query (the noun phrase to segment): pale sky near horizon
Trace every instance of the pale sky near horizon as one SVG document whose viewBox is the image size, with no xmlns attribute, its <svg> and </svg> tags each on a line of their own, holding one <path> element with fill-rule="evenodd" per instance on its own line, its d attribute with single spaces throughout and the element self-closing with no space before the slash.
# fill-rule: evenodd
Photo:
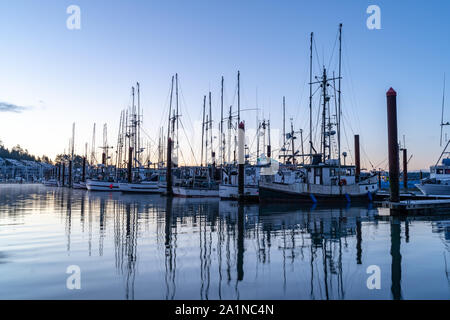
<svg viewBox="0 0 450 320">
<path fill-rule="evenodd" d="M 0 1 L 0 33 L 4 44 L 0 52 L 0 138 L 8 149 L 18 144 L 36 155 L 46 154 L 52 158 L 68 148 L 73 122 L 76 123 L 76 151 L 83 154 L 85 143 L 91 144 L 93 123 L 97 124 L 96 145 L 101 146 L 103 124 L 108 123 L 108 141 L 115 145 L 120 113 L 130 102 L 130 87 L 140 81 L 145 131 L 157 142 L 159 127 L 165 126 L 171 75 L 178 73 L 180 80 L 180 99 L 183 124 L 188 136 L 182 143 L 184 157 L 190 158 L 189 140 L 199 161 L 199 138 L 203 96 L 211 89 L 213 98 L 213 119 L 217 127 L 219 114 L 220 78 L 225 76 L 225 105 L 236 107 L 236 73 L 241 72 L 242 109 L 254 109 L 258 103 L 261 117 L 271 118 L 274 149 L 278 148 L 282 125 L 281 98 L 286 95 L 286 119 L 294 118 L 295 129 L 308 131 L 309 33 L 315 33 L 314 69 L 317 76 L 322 63 L 336 73 L 337 53 L 335 43 L 339 23 L 343 23 L 343 108 L 345 131 L 342 141 L 344 150 L 353 151 L 353 133 L 361 135 L 363 167 L 387 167 L 386 91 L 392 86 L 398 93 L 399 138 L 405 137 L 412 170 L 427 168 L 436 161 L 442 150 L 439 143 L 443 81 L 444 71 L 450 83 L 450 1 L 276 1 L 272 0 L 222 1 L 193 0 L 189 1 L 158 1 L 52 0 L 32 1 Z M 66 28 L 67 7 L 74 4 L 81 8 L 81 30 L 70 30 Z M 381 30 L 369 30 L 366 25 L 368 5 L 378 5 L 381 10 Z M 248 143 L 252 145 L 256 114 L 253 110 L 241 114 L 248 126 Z M 450 121 L 450 113 L 447 102 L 444 121 Z M 10 112 L 14 106 L 25 107 L 15 112 Z"/>
</svg>

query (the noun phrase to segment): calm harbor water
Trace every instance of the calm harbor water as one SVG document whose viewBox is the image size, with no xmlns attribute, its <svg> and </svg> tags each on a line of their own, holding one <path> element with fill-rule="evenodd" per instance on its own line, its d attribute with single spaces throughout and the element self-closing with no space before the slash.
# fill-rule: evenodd
<svg viewBox="0 0 450 320">
<path fill-rule="evenodd" d="M 75 190 L 52 188 L 36 185 L 0 185 L 0 299 L 450 299 L 450 215 L 403 219 L 378 216 L 377 209 L 364 207 L 330 208 L 299 207 L 298 205 L 251 205 L 239 206 L 234 202 L 198 199 L 170 199 L 157 195 L 126 195 L 119 193 L 98 193 Z M 81 290 L 70 290 L 66 288 L 67 268 L 72 265 L 80 266 L 81 274 Z M 366 269 L 372 265 L 379 266 L 381 289 L 368 290 Z"/>
</svg>

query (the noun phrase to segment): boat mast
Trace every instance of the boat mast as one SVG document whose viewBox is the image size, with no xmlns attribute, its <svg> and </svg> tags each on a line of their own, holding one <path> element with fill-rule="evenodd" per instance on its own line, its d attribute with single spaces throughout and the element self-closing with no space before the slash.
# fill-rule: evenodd
<svg viewBox="0 0 450 320">
<path fill-rule="evenodd" d="M 238 116 L 237 120 L 238 126 L 240 122 L 240 71 L 238 71 L 237 81 L 238 81 L 237 93 L 238 97 Z"/>
<path fill-rule="evenodd" d="M 313 143 L 312 140 L 312 52 L 313 36 L 313 32 L 311 32 L 310 39 L 310 81 L 309 86 L 310 90 L 309 101 L 309 122 L 310 130 L 309 134 L 310 154 L 310 161 L 311 165 L 313 163 L 312 156 Z"/>
<path fill-rule="evenodd" d="M 283 151 L 284 149 L 283 154 L 284 163 L 286 163 L 286 140 L 285 123 L 285 96 L 283 96 Z"/>
<path fill-rule="evenodd" d="M 205 115 L 206 99 L 206 95 L 204 95 L 203 104 L 203 112 L 202 129 L 202 134 L 201 151 L 201 167 L 203 167 L 203 160 L 204 144 L 204 140 L 205 122 Z"/>
<path fill-rule="evenodd" d="M 93 131 L 91 147 L 91 165 L 95 165 L 94 164 L 96 160 L 95 153 L 95 129 L 96 125 L 94 122 Z"/>
<path fill-rule="evenodd" d="M 338 78 L 338 107 L 337 124 L 338 146 L 338 167 L 339 165 L 338 174 L 338 181 L 340 181 L 341 171 L 341 130 L 340 132 L 341 124 L 341 72 L 342 50 L 342 23 L 340 23 L 339 28 L 339 68 L 338 73 L 339 71 Z"/>
<path fill-rule="evenodd" d="M 212 122 L 212 105 L 211 90 L 209 93 L 209 124 L 210 142 L 210 148 L 212 165 L 214 165 L 215 159 L 215 155 L 213 147 L 213 141 Z"/>
<path fill-rule="evenodd" d="M 172 76 L 171 82 L 170 99 L 169 105 L 168 122 L 168 126 L 167 140 L 168 142 L 171 137 L 170 133 L 171 127 L 171 118 L 172 106 L 173 92 L 174 80 L 174 76 Z M 167 148 L 169 148 L 169 145 L 167 145 Z"/>
<path fill-rule="evenodd" d="M 444 75 L 443 89 L 442 104 L 441 121 L 441 126 L 440 143 L 441 148 L 442 146 L 442 139 L 443 127 L 450 124 L 449 122 L 444 123 L 443 121 L 444 113 L 445 94 L 445 72 Z"/>
<path fill-rule="evenodd" d="M 228 151 L 227 149 L 228 157 L 228 164 L 232 163 L 231 162 L 231 137 L 232 119 L 232 107 L 231 105 L 229 109 L 228 126 Z"/>
<path fill-rule="evenodd" d="M 141 148 L 140 131 L 141 112 L 140 107 L 140 85 L 138 81 L 137 83 L 137 96 L 138 100 L 137 113 L 137 124 L 136 122 L 137 130 L 137 138 L 136 136 L 137 142 L 137 148 L 136 153 L 137 151 L 137 156 L 136 160 L 141 167 L 141 160 L 142 160 L 140 156 L 141 152 Z"/>
<path fill-rule="evenodd" d="M 327 81 L 326 70 L 324 67 L 323 71 L 322 82 L 321 87 L 322 85 L 322 97 L 323 101 L 322 120 L 322 147 L 323 161 L 325 164 L 326 156 L 326 145 L 327 147 L 326 139 L 326 113 L 327 93 L 326 88 L 328 84 Z"/>
<path fill-rule="evenodd" d="M 179 105 L 178 86 L 178 75 L 177 72 L 175 76 L 176 82 L 176 147 L 177 165 L 179 162 Z"/>
<path fill-rule="evenodd" d="M 224 153 L 225 147 L 225 142 L 223 128 L 223 104 L 224 96 L 223 98 L 224 86 L 224 78 L 222 75 L 221 82 L 221 116 L 220 129 L 221 149 L 221 155 L 220 153 L 221 159 L 222 168 L 225 162 L 225 151 Z"/>
</svg>

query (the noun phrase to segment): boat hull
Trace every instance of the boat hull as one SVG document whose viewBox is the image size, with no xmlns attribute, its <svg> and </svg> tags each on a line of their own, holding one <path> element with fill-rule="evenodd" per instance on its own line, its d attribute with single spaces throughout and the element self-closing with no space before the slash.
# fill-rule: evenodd
<svg viewBox="0 0 450 320">
<path fill-rule="evenodd" d="M 157 182 L 153 182 L 155 183 L 119 183 L 119 188 L 121 192 L 128 193 L 161 193 L 161 189 L 159 187 Z"/>
<path fill-rule="evenodd" d="M 116 192 L 120 191 L 119 187 L 119 183 L 115 182 L 98 181 L 92 180 L 87 180 L 86 182 L 86 186 L 87 190 L 92 191 L 99 191 Z"/>
<path fill-rule="evenodd" d="M 416 186 L 424 195 L 428 196 L 430 195 L 435 196 L 439 196 L 443 195 L 450 196 L 450 185 L 442 184 L 416 184 Z"/>
<path fill-rule="evenodd" d="M 219 198 L 219 189 L 210 189 L 190 188 L 174 186 L 173 188 L 173 192 L 174 196 L 180 197 L 191 198 L 210 198 L 208 197 L 215 198 Z"/>
<path fill-rule="evenodd" d="M 80 189 L 85 190 L 87 189 L 86 184 L 85 182 L 81 182 L 77 183 L 73 183 L 73 189 Z"/>
<path fill-rule="evenodd" d="M 236 185 L 221 184 L 219 187 L 219 195 L 221 200 L 239 200 L 238 186 Z M 258 201 L 259 199 L 259 190 L 258 186 L 254 185 L 250 186 L 251 185 L 245 185 L 244 188 L 244 200 L 251 201 Z"/>
<path fill-rule="evenodd" d="M 275 201 L 284 201 L 306 203 L 362 203 L 367 203 L 372 201 L 377 189 L 377 184 L 373 183 L 360 185 L 344 186 L 328 186 L 316 185 L 310 186 L 308 191 L 308 185 L 303 183 L 297 183 L 288 185 L 279 183 L 262 183 L 259 187 L 259 191 L 260 201 L 264 202 Z"/>
<path fill-rule="evenodd" d="M 51 187 L 55 187 L 59 186 L 58 181 L 54 180 L 46 180 L 48 181 L 44 181 L 43 184 L 44 186 Z"/>
</svg>

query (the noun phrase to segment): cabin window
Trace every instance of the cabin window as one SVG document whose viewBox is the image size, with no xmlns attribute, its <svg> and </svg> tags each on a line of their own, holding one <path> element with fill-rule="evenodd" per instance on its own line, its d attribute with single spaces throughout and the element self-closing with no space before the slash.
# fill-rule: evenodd
<svg viewBox="0 0 450 320">
<path fill-rule="evenodd" d="M 450 174 L 450 169 L 445 169 L 445 174 Z"/>
<path fill-rule="evenodd" d="M 436 172 L 438 174 L 443 174 L 443 169 L 437 169 Z"/>
<path fill-rule="evenodd" d="M 335 176 L 335 169 L 330 169 L 330 176 Z"/>
</svg>

